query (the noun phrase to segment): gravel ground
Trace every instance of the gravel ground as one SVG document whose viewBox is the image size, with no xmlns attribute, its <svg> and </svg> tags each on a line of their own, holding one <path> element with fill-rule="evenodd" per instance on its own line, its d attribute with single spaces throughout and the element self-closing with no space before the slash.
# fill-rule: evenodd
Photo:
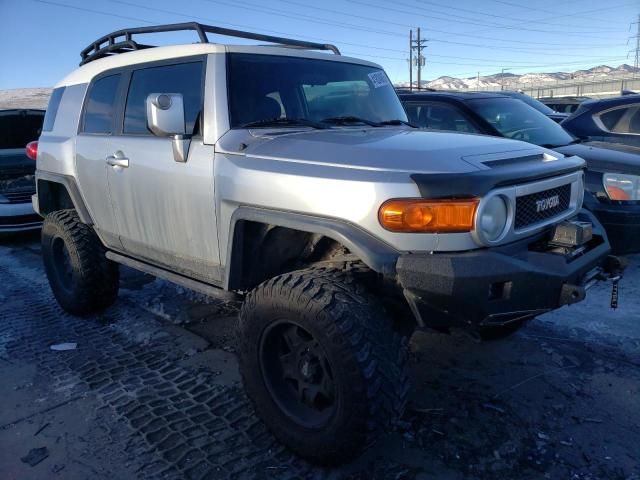
<svg viewBox="0 0 640 480">
<path fill-rule="evenodd" d="M 540 317 L 506 340 L 478 343 L 465 336 L 418 332 L 411 341 L 414 388 L 407 414 L 375 446 L 351 464 L 335 470 L 318 469 L 298 459 L 278 444 L 256 417 L 243 391 L 233 350 L 237 305 L 216 302 L 147 276 L 123 269 L 120 299 L 111 309 L 83 320 L 63 313 L 53 298 L 42 269 L 37 236 L 0 241 L 0 461 L 0 479 L 200 478 L 421 479 L 640 479 L 640 310 L 640 257 L 633 257 L 621 287 L 621 306 L 616 312 L 608 308 L 609 286 L 595 286 L 586 302 Z M 54 351 L 50 346 L 68 342 L 78 344 L 74 350 Z"/>
</svg>

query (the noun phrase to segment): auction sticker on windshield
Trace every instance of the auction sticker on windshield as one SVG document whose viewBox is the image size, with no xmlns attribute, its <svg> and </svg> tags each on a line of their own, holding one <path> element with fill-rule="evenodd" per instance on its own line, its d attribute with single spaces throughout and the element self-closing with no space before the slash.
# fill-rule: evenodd
<svg viewBox="0 0 640 480">
<path fill-rule="evenodd" d="M 375 72 L 369 73 L 368 75 L 374 87 L 377 88 L 383 87 L 389 85 L 389 83 L 388 79 L 386 75 L 383 71 L 377 71 Z"/>
</svg>

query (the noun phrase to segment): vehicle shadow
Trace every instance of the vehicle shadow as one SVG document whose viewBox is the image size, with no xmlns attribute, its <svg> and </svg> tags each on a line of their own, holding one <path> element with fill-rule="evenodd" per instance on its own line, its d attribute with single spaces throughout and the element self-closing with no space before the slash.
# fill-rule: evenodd
<svg viewBox="0 0 640 480">
<path fill-rule="evenodd" d="M 0 245 L 9 247 L 20 246 L 26 245 L 30 243 L 35 243 L 40 241 L 40 229 L 25 232 L 7 233 L 0 233 Z"/>
</svg>

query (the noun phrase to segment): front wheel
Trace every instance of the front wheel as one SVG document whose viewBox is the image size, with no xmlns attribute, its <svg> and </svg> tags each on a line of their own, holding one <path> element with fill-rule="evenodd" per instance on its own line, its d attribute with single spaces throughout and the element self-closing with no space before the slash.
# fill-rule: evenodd
<svg viewBox="0 0 640 480">
<path fill-rule="evenodd" d="M 282 275 L 263 283 L 248 295 L 240 314 L 239 341 L 240 366 L 246 390 L 260 416 L 278 439 L 293 451 L 312 462 L 327 465 L 342 463 L 354 457 L 396 418 L 402 414 L 408 394 L 409 384 L 406 368 L 406 339 L 393 332 L 391 323 L 376 300 L 370 296 L 349 272 L 327 269 L 309 269 Z"/>
<path fill-rule="evenodd" d="M 64 310 L 75 315 L 84 315 L 101 310 L 111 305 L 116 299 L 119 287 L 119 273 L 117 264 L 107 259 L 101 242 L 91 227 L 81 222 L 75 210 L 60 210 L 47 215 L 43 223 L 41 238 L 43 259 L 46 273 L 55 298 Z"/>
</svg>

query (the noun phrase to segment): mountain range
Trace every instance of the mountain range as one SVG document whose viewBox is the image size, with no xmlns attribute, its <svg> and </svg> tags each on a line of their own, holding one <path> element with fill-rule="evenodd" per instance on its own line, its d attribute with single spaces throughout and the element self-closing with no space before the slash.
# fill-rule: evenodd
<svg viewBox="0 0 640 480">
<path fill-rule="evenodd" d="M 624 76 L 640 72 L 640 69 L 624 64 L 617 67 L 612 67 L 605 65 L 601 65 L 588 69 L 578 70 L 571 72 L 527 73 L 522 75 L 518 75 L 508 72 L 494 74 L 486 76 L 462 78 L 447 76 L 442 76 L 434 80 L 421 82 L 422 88 L 449 89 L 455 90 L 462 89 L 467 89 L 508 86 L 523 86 L 527 84 L 538 85 L 550 82 L 593 79 L 594 80 L 611 79 L 611 77 Z M 409 82 L 402 82 L 395 85 L 399 87 L 409 87 Z M 414 87 L 418 84 L 414 80 Z"/>
<path fill-rule="evenodd" d="M 619 77 L 626 77 L 640 72 L 640 69 L 626 64 L 614 68 L 606 65 L 601 65 L 588 69 L 578 70 L 571 72 L 529 73 L 518 75 L 508 72 L 479 77 L 459 78 L 448 76 L 443 76 L 431 81 L 426 80 L 421 82 L 423 88 L 447 89 L 454 90 L 484 88 L 493 88 L 500 89 L 503 85 L 508 89 L 516 89 L 528 86 L 537 86 L 552 82 L 578 80 L 578 81 L 612 79 Z M 51 88 L 21 88 L 23 89 L 0 90 L 0 108 L 38 108 L 45 109 L 51 92 Z M 409 87 L 409 82 L 395 83 L 395 87 Z"/>
</svg>

